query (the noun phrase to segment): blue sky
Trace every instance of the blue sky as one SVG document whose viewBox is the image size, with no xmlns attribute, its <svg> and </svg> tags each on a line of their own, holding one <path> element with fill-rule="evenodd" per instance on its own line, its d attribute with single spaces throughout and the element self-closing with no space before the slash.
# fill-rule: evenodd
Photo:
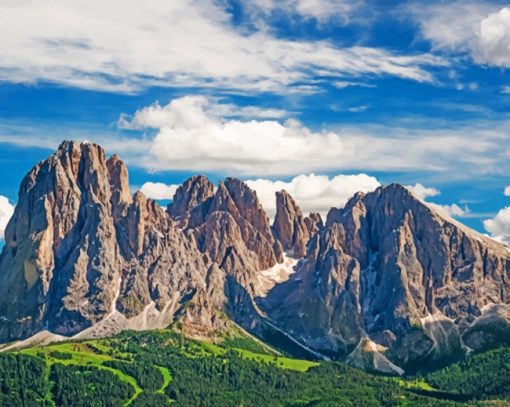
<svg viewBox="0 0 510 407">
<path fill-rule="evenodd" d="M 118 0 L 109 2 L 53 0 L 49 2 L 5 1 L 0 6 L 0 198 L 0 236 L 17 197 L 20 179 L 38 161 L 47 157 L 63 139 L 89 140 L 102 144 L 109 154 L 118 153 L 128 164 L 132 189 L 140 188 L 152 197 L 167 200 L 177 184 L 193 174 L 202 173 L 216 181 L 230 175 L 250 181 L 271 213 L 273 192 L 282 187 L 293 193 L 304 210 L 325 211 L 328 206 L 341 206 L 355 190 L 368 191 L 383 183 L 398 182 L 414 187 L 415 193 L 447 214 L 486 234 L 508 241 L 510 236 L 510 197 L 503 192 L 510 183 L 510 5 L 497 1 L 428 2 L 344 0 L 206 0 L 127 2 Z"/>
</svg>

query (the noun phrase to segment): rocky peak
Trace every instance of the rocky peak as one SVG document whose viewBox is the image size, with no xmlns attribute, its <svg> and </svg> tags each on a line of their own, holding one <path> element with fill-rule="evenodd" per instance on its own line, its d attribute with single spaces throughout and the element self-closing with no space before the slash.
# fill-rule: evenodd
<svg viewBox="0 0 510 407">
<path fill-rule="evenodd" d="M 489 333 L 473 332 L 472 323 L 481 318 L 487 324 L 487 304 L 505 308 L 510 305 L 510 281 L 507 276 L 510 269 L 510 253 L 505 246 L 483 236 L 438 213 L 401 185 L 391 184 L 366 194 L 356 194 L 343 208 L 330 210 L 326 224 L 313 238 L 308 247 L 307 261 L 301 264 L 298 282 L 281 285 L 261 305 L 274 321 L 286 321 L 285 330 L 298 332 L 313 348 L 334 351 L 347 356 L 366 337 L 385 348 L 397 364 L 404 365 L 457 356 L 462 352 L 462 341 L 475 349 L 494 340 Z M 504 313 L 492 313 L 490 322 L 510 331 L 509 321 L 501 317 Z M 334 321 L 343 321 L 338 326 Z M 299 319 L 296 315 L 306 315 Z"/>
<path fill-rule="evenodd" d="M 204 286 L 206 267 L 194 242 L 174 227 L 170 217 L 152 200 L 148 199 L 140 192 L 130 197 L 127 169 L 116 155 L 107 160 L 103 149 L 96 144 L 67 141 L 61 144 L 56 152 L 46 160 L 38 164 L 25 176 L 20 189 L 18 203 L 6 234 L 7 243 L 0 257 L 0 340 L 25 337 L 45 328 L 68 336 L 115 317 L 133 317 L 151 304 L 155 304 L 153 315 L 163 323 L 167 323 L 178 306 L 180 296 L 188 295 L 197 286 Z M 117 314 L 120 308 L 124 314 Z"/>
<path fill-rule="evenodd" d="M 117 155 L 113 155 L 107 160 L 106 164 L 108 171 L 110 190 L 112 191 L 111 202 L 112 205 L 114 218 L 118 219 L 125 214 L 125 210 L 131 202 L 131 195 L 129 185 L 128 171 L 124 163 Z"/>
<path fill-rule="evenodd" d="M 304 219 L 305 224 L 308 230 L 310 237 L 314 235 L 316 233 L 321 229 L 323 228 L 324 224 L 321 215 L 318 213 L 315 212 L 311 213 L 306 217 Z"/>
<path fill-rule="evenodd" d="M 283 190 L 276 193 L 276 213 L 273 225 L 273 229 L 275 236 L 279 241 L 284 249 L 291 257 L 300 258 L 304 256 L 306 252 L 306 246 L 310 237 L 310 232 L 309 227 L 314 230 L 315 226 L 312 219 L 308 220 L 309 225 L 308 227 L 300 209 L 288 192 Z"/>
<path fill-rule="evenodd" d="M 201 175 L 191 177 L 187 180 L 179 187 L 174 195 L 172 203 L 168 205 L 168 213 L 176 219 L 182 217 L 187 212 L 201 204 L 210 198 L 214 195 L 214 185 L 209 179 Z"/>
</svg>

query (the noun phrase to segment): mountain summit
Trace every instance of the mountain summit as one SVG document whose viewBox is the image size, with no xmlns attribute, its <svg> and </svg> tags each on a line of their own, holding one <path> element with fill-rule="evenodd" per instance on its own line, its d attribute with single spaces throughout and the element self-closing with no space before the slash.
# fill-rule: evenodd
<svg viewBox="0 0 510 407">
<path fill-rule="evenodd" d="M 140 192 L 130 194 L 127 168 L 117 156 L 107 157 L 99 145 L 66 141 L 46 160 L 36 165 L 22 180 L 17 207 L 5 233 L 6 244 L 0 258 L 0 341 L 23 339 L 45 330 L 60 335 L 79 337 L 107 336 L 125 329 L 153 329 L 175 323 L 189 336 L 211 336 L 235 323 L 266 341 L 288 342 L 315 357 L 341 359 L 364 369 L 394 372 L 462 357 L 468 351 L 495 347 L 510 338 L 510 253 L 509 248 L 441 215 L 402 186 L 393 183 L 366 194 L 357 193 L 343 208 L 330 209 L 325 224 L 317 213 L 305 217 L 292 197 L 284 190 L 276 194 L 277 212 L 272 225 L 255 192 L 241 181 L 230 177 L 216 187 L 204 176 L 191 177 L 178 190 L 166 210 Z"/>
</svg>

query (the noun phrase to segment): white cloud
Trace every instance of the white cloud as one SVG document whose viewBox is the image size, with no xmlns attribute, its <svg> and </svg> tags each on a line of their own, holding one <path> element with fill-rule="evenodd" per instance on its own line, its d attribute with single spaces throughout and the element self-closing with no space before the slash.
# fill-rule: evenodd
<svg viewBox="0 0 510 407">
<path fill-rule="evenodd" d="M 352 113 L 359 113 L 363 112 L 367 110 L 369 106 L 367 105 L 361 105 L 357 106 L 349 107 L 347 110 Z"/>
<path fill-rule="evenodd" d="M 491 237 L 497 240 L 501 241 L 505 243 L 510 244 L 510 207 L 505 207 L 498 212 L 494 218 L 488 219 L 483 222 L 485 230 L 490 233 Z M 504 189 L 504 196 L 510 196 L 510 186 L 506 186 Z"/>
<path fill-rule="evenodd" d="M 0 81 L 31 83 L 42 80 L 78 87 L 120 92 L 133 92 L 150 85 L 173 86 L 200 86 L 217 87 L 257 92 L 268 91 L 288 92 L 306 90 L 316 75 L 324 75 L 336 77 L 368 75 L 391 75 L 418 81 L 434 81 L 428 68 L 447 65 L 445 61 L 430 54 L 404 56 L 382 49 L 357 46 L 340 48 L 327 41 L 288 40 L 275 37 L 267 30 L 248 31 L 232 25 L 232 18 L 223 2 L 208 0 L 187 0 L 175 1 L 153 0 L 146 2 L 113 0 L 106 2 L 95 0 L 53 0 L 49 3 L 41 1 L 0 1 Z M 301 13 L 319 18 L 337 13 L 340 6 L 348 2 L 320 1 L 319 6 L 308 0 L 294 0 L 297 10 Z"/>
<path fill-rule="evenodd" d="M 486 230 L 490 233 L 491 237 L 506 243 L 510 243 L 510 207 L 506 207 L 501 209 L 494 218 L 486 220 L 483 223 Z"/>
<path fill-rule="evenodd" d="M 410 190 L 414 195 L 420 199 L 425 200 L 426 198 L 436 196 L 440 194 L 439 190 L 433 187 L 426 187 L 422 184 L 421 183 L 417 183 L 414 185 L 409 185 L 405 187 Z"/>
<path fill-rule="evenodd" d="M 503 88 L 502 86 L 501 93 L 506 94 L 510 94 L 510 86 L 504 86 Z"/>
<path fill-rule="evenodd" d="M 480 47 L 483 59 L 495 65 L 510 67 L 510 7 L 505 7 L 498 11 L 489 15 L 481 21 L 480 28 Z"/>
<path fill-rule="evenodd" d="M 337 88 L 342 89 L 350 87 L 376 88 L 376 85 L 368 83 L 360 82 L 347 81 L 343 80 L 344 81 L 333 81 L 331 84 Z"/>
<path fill-rule="evenodd" d="M 163 107 L 157 102 L 136 112 L 132 118 L 122 113 L 117 123 L 120 128 L 133 130 L 149 128 L 154 128 L 173 127 L 176 125 L 188 127 L 199 126 L 204 126 L 208 120 L 222 118 L 241 118 L 245 117 L 254 118 L 275 119 L 282 118 L 289 115 L 288 112 L 277 109 L 268 109 L 252 106 L 237 106 L 232 104 L 220 103 L 216 100 L 207 98 L 203 96 L 185 96 L 179 99 L 175 99 Z"/>
<path fill-rule="evenodd" d="M 14 207 L 13 205 L 9 203 L 8 199 L 5 197 L 0 195 L 0 240 L 4 240 L 4 235 L 5 229 L 8 223 L 14 212 Z"/>
<path fill-rule="evenodd" d="M 431 41 L 435 48 L 452 51 L 469 53 L 477 63 L 506 67 L 510 67 L 510 7 L 501 7 L 496 4 L 487 2 L 461 1 L 454 2 L 442 2 L 425 8 L 417 3 L 409 8 L 420 24 L 422 37 Z"/>
<path fill-rule="evenodd" d="M 464 217 L 470 214 L 470 210 L 467 206 L 461 207 L 456 204 L 447 205 L 443 205 L 427 202 L 426 202 L 429 206 L 436 210 L 441 214 L 448 217 Z"/>
<path fill-rule="evenodd" d="M 506 130 L 499 131 L 492 123 L 489 129 L 478 129 L 471 123 L 467 129 L 418 130 L 414 128 L 406 128 L 375 126 L 341 127 L 331 131 L 314 131 L 293 120 L 284 121 L 239 119 L 222 116 L 220 111 L 225 110 L 217 101 L 198 96 L 188 96 L 172 100 L 167 106 L 153 105 L 139 110 L 130 118 L 124 114 L 118 123 L 125 128 L 142 129 L 157 129 L 155 136 L 147 135 L 137 148 L 135 164 L 151 170 L 177 170 L 213 172 L 237 176 L 273 176 L 347 169 L 352 170 L 390 170 L 451 171 L 451 176 L 461 176 L 474 171 L 502 171 L 503 167 L 495 164 L 495 160 L 508 161 L 501 144 Z M 462 174 L 452 171 L 459 166 L 467 169 Z M 126 149 L 123 140 L 118 142 L 118 149 Z"/>
<path fill-rule="evenodd" d="M 342 207 L 357 191 L 366 192 L 373 191 L 380 185 L 376 178 L 365 174 L 349 175 L 337 175 L 331 178 L 325 175 L 316 175 L 312 173 L 308 175 L 298 175 L 287 182 L 278 180 L 274 181 L 266 179 L 246 180 L 248 186 L 256 191 L 258 197 L 267 213 L 271 217 L 275 216 L 276 209 L 275 192 L 285 190 L 292 196 L 300 207 L 304 214 L 311 212 L 319 212 L 324 217 L 331 207 Z"/>
<path fill-rule="evenodd" d="M 436 188 L 432 187 L 427 187 L 420 183 L 416 183 L 415 185 L 410 185 L 406 186 L 417 198 L 421 200 L 426 204 L 444 216 L 451 217 L 465 217 L 471 213 L 469 208 L 466 204 L 462 207 L 456 204 L 445 204 L 443 205 L 435 203 L 429 202 L 425 199 L 432 197 L 440 195 L 440 191 Z"/>
<path fill-rule="evenodd" d="M 163 183 L 145 182 L 140 189 L 141 193 L 142 192 L 148 197 L 157 200 L 168 200 L 172 199 L 179 185 L 168 185 Z"/>
</svg>

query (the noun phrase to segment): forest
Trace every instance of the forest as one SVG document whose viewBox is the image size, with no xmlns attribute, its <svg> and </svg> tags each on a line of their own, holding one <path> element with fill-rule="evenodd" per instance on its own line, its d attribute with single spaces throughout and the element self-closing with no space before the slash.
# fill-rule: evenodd
<svg viewBox="0 0 510 407">
<path fill-rule="evenodd" d="M 428 406 L 484 405 L 484 400 L 503 400 L 510 395 L 509 387 L 510 350 L 502 349 L 472 356 L 464 361 L 438 371 L 404 379 L 369 374 L 338 362 L 317 362 L 286 357 L 248 337 L 237 336 L 215 343 L 190 340 L 171 330 L 161 330 L 141 333 L 127 332 L 114 338 L 60 343 L 13 352 L 0 353 L 0 406 L 170 406 Z M 471 400 L 468 405 L 461 400 Z"/>
</svg>

